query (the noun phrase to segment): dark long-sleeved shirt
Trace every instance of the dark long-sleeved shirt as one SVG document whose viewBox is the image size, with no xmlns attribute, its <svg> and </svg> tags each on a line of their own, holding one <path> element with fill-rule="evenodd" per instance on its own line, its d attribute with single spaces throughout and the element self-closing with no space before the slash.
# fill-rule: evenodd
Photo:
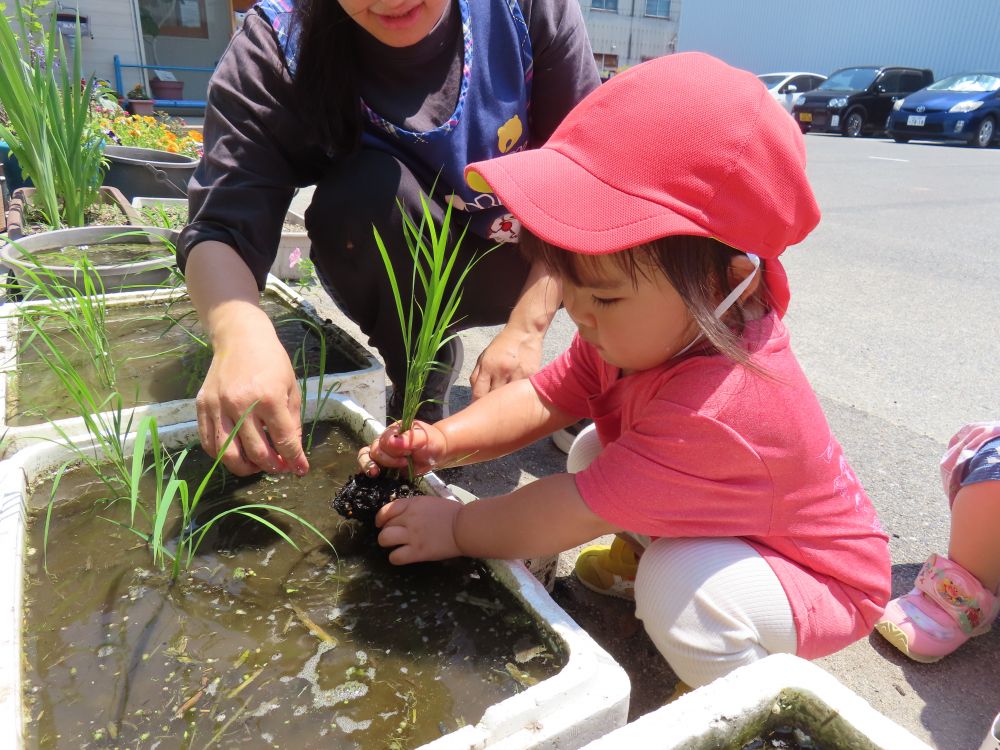
<svg viewBox="0 0 1000 750">
<path fill-rule="evenodd" d="M 177 253 L 182 271 L 191 248 L 202 241 L 217 240 L 235 248 L 261 285 L 274 258 L 284 216 L 295 188 L 314 184 L 337 163 L 326 145 L 306 137 L 281 48 L 266 18 L 251 12 L 227 49 L 210 83 L 205 124 L 205 154 L 189 188 L 191 222 L 182 234 Z M 461 22 L 454 4 L 427 37 L 411 47 L 391 49 L 357 27 L 359 91 L 368 105 L 385 119 L 411 130 L 425 130 L 438 126 L 451 115 L 459 92 L 462 70 Z M 542 144 L 572 107 L 600 82 L 578 4 L 567 0 L 520 0 L 532 47 L 533 75 L 529 127 L 531 148 Z"/>
</svg>

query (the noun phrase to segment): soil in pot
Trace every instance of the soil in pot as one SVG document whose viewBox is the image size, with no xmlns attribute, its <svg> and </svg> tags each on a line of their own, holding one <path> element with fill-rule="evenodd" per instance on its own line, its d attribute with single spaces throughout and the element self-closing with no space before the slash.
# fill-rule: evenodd
<svg viewBox="0 0 1000 750">
<path fill-rule="evenodd" d="M 108 308 L 106 325 L 112 359 L 116 365 L 118 390 L 126 407 L 195 397 L 207 371 L 211 357 L 211 352 L 193 337 L 205 338 L 203 330 L 197 320 L 190 302 L 186 297 L 169 304 L 161 301 L 147 307 L 135 306 Z M 18 345 L 18 369 L 7 375 L 7 425 L 14 426 L 36 424 L 43 419 L 61 419 L 77 415 L 74 402 L 33 346 L 29 344 L 30 330 L 22 323 Z M 318 375 L 321 352 L 320 340 L 314 331 L 299 320 L 304 315 L 301 311 L 265 293 L 260 305 L 275 323 L 279 338 L 294 363 L 298 377 Z M 104 396 L 94 366 L 92 352 L 80 350 L 69 336 L 54 330 L 49 332 L 90 387 Z M 367 365 L 352 360 L 328 335 L 325 348 L 326 374 L 356 370 Z M 334 385 L 336 380 L 328 377 L 324 389 Z"/>
<path fill-rule="evenodd" d="M 61 480 L 49 535 L 47 572 L 43 567 L 42 536 L 50 483 L 33 487 L 25 585 L 25 725 L 28 747 L 161 747 L 412 748 L 480 719 L 485 708 L 557 672 L 565 662 L 550 639 L 480 564 L 467 560 L 399 567 L 330 512 L 325 501 L 355 468 L 356 440 L 328 424 L 320 424 L 308 477 L 229 478 L 213 487 L 214 503 L 275 502 L 310 520 L 334 543 L 337 555 L 302 529 L 274 517 L 302 549 L 275 540 L 267 529 L 243 522 L 207 537 L 191 570 L 173 584 L 151 566 L 146 546 L 133 535 L 98 516 L 127 520 L 127 504 L 94 506 L 99 490 L 85 469 L 73 470 Z M 196 478 L 206 469 L 192 453 L 185 465 Z"/>
</svg>

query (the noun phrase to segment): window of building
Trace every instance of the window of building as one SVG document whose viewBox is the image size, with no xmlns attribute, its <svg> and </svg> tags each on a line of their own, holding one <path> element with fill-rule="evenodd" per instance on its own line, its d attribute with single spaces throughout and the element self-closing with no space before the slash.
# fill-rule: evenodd
<svg viewBox="0 0 1000 750">
<path fill-rule="evenodd" d="M 670 0 L 646 0 L 645 16 L 650 17 L 669 18 L 670 14 Z"/>
<path fill-rule="evenodd" d="M 618 54 L 594 53 L 594 57 L 598 67 L 601 71 L 617 69 L 619 64 Z"/>
<path fill-rule="evenodd" d="M 591 8 L 597 10 L 602 10 L 617 13 L 618 11 L 618 0 L 591 0 Z"/>
</svg>

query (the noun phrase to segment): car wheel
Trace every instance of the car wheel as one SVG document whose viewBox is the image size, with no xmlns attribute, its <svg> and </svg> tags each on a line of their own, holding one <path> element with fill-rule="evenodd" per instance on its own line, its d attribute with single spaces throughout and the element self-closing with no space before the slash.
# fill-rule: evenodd
<svg viewBox="0 0 1000 750">
<path fill-rule="evenodd" d="M 857 137 L 861 134 L 864 124 L 864 117 L 861 111 L 855 110 L 847 115 L 843 123 L 842 130 L 842 134 L 846 137 Z"/>
<path fill-rule="evenodd" d="M 970 137 L 969 145 L 979 148 L 984 148 L 988 146 L 994 137 L 995 133 L 995 123 L 992 117 L 987 116 L 981 123 L 979 127 L 975 133 Z"/>
<path fill-rule="evenodd" d="M 810 131 L 810 126 L 802 123 L 799 123 L 799 127 L 802 133 L 802 134 L 806 134 Z"/>
<path fill-rule="evenodd" d="M 902 143 L 904 144 L 909 142 L 910 138 L 906 136 L 897 135 L 893 135 L 893 140 L 897 143 Z"/>
</svg>

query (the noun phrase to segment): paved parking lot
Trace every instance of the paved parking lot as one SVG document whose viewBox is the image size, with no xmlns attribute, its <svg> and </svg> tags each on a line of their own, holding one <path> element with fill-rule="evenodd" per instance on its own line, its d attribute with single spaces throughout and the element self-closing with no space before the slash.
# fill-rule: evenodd
<svg viewBox="0 0 1000 750">
<path fill-rule="evenodd" d="M 852 464 L 871 495 L 891 538 L 895 595 L 908 591 L 919 566 L 930 552 L 947 550 L 949 516 L 936 465 L 950 435 L 965 422 L 1000 417 L 1000 147 L 983 150 L 929 143 L 898 144 L 879 138 L 852 139 L 813 134 L 806 137 L 810 174 L 824 217 L 814 235 L 785 255 L 793 296 L 787 319 L 797 353 Z M 1000 627 L 935 666 L 910 662 L 875 635 L 819 663 L 885 714 L 939 750 L 977 750 L 992 717 L 1000 708 Z M 625 603 L 592 594 L 572 582 L 572 553 L 563 554 L 555 598 L 625 666 L 633 681 L 632 718 L 658 707 L 670 693 L 676 678 L 661 661 Z M 546 440 L 501 461 L 447 472 L 446 479 L 481 496 L 503 492 L 542 475 L 562 470 L 564 457 Z M 452 396 L 453 409 L 468 402 L 468 375 L 491 330 L 463 333 L 466 350 L 465 370 Z M 547 340 L 547 360 L 568 344 L 573 327 L 562 313 Z M 307 191 L 296 198 L 296 206 L 308 200 Z"/>
</svg>

